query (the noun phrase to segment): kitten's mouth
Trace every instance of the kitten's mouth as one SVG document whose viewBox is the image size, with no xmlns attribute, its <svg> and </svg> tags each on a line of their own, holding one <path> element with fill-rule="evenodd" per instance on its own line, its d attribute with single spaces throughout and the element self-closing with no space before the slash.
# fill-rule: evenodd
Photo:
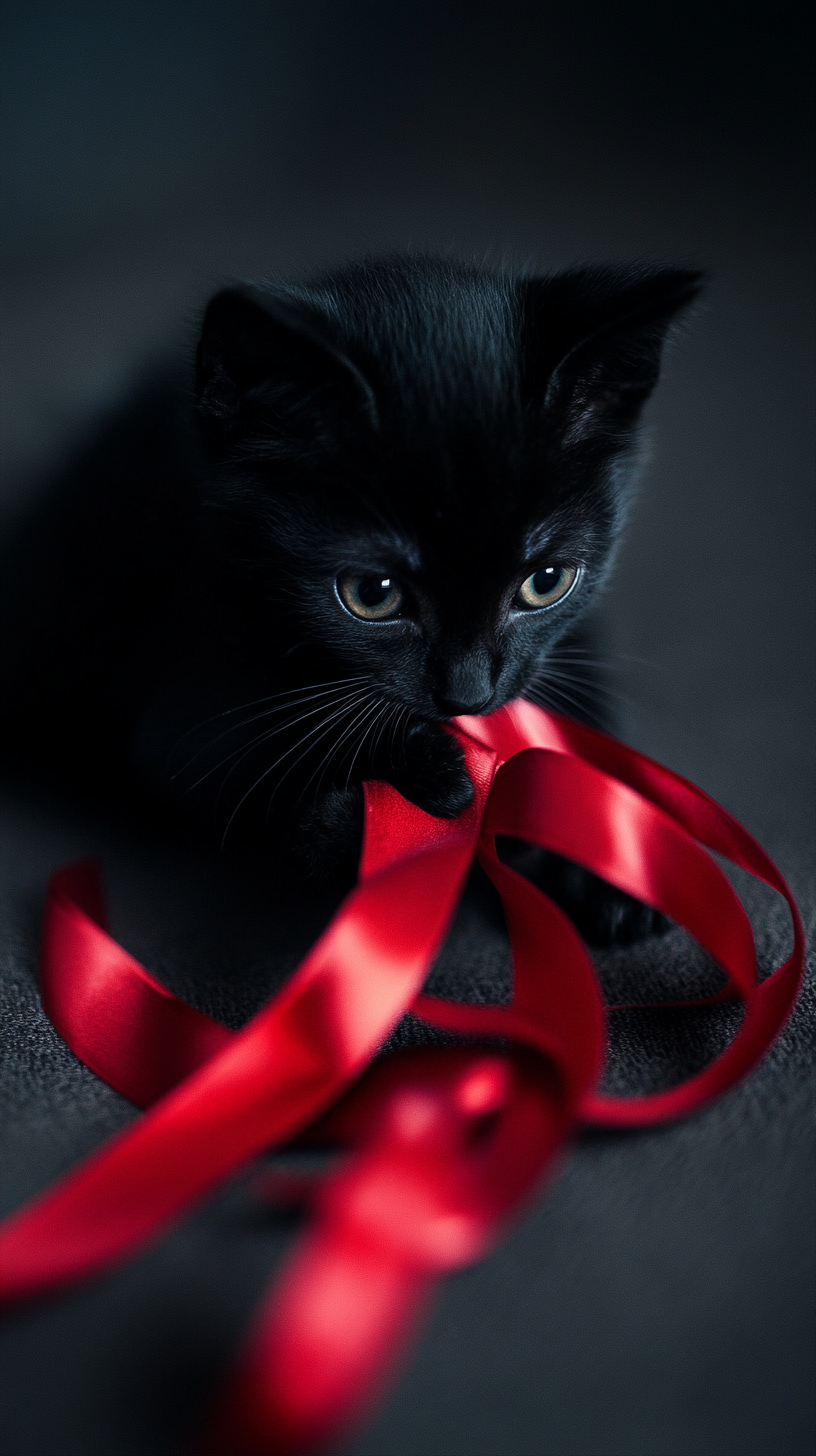
<svg viewBox="0 0 816 1456">
<path fill-rule="evenodd" d="M 490 696 L 475 702 L 469 702 L 453 700 L 437 699 L 437 705 L 441 713 L 443 722 L 462 716 L 481 716 L 491 711 L 496 705 L 493 693 Z"/>
</svg>

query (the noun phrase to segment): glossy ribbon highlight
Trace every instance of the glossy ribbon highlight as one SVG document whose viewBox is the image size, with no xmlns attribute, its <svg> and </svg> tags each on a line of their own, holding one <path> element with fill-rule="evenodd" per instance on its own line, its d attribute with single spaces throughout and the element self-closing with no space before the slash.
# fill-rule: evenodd
<svg viewBox="0 0 816 1456">
<path fill-rule="evenodd" d="M 622 1127 L 653 1123 L 697 1109 L 750 1068 L 778 1034 L 796 998 L 805 955 L 801 923 L 790 892 L 772 861 L 739 824 L 698 788 L 607 736 L 520 701 L 484 719 L 460 719 L 455 726 L 475 788 L 474 804 L 458 821 L 434 820 L 382 783 L 366 784 L 365 837 L 358 884 L 287 985 L 240 1033 L 232 1033 L 171 995 L 106 933 L 98 871 L 89 863 L 67 866 L 52 878 L 43 935 L 41 986 L 44 1008 L 65 1040 L 87 1065 L 146 1113 L 2 1227 L 0 1293 L 7 1299 L 38 1295 L 102 1269 L 156 1236 L 225 1178 L 258 1155 L 311 1131 L 355 1148 L 314 1194 L 310 1228 L 260 1310 L 237 1371 L 200 1426 L 197 1449 L 228 1456 L 305 1451 L 333 1433 L 366 1403 L 390 1369 L 436 1277 L 485 1253 L 578 1119 Z M 728 982 L 716 998 L 742 1000 L 745 1014 L 734 1040 L 708 1067 L 676 1088 L 645 1097 L 609 1098 L 596 1090 L 606 1048 L 604 1007 L 592 964 L 572 924 L 545 895 L 497 858 L 496 836 L 524 839 L 571 858 L 682 924 L 712 956 Z M 513 955 L 514 995 L 510 1006 L 472 1006 L 431 998 L 421 991 L 476 857 L 501 894 Z M 795 939 L 791 956 L 759 983 L 751 925 L 711 849 L 766 881 L 789 903 Z M 397 1020 L 407 1011 L 482 1044 L 373 1059 Z"/>
</svg>

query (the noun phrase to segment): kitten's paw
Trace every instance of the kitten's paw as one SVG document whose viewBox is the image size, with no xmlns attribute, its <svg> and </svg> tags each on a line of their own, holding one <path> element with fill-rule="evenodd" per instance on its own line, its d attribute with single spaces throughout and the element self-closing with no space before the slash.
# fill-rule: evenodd
<svg viewBox="0 0 816 1456">
<path fill-rule="evenodd" d="M 671 922 L 658 911 L 600 880 L 603 889 L 569 911 L 577 927 L 589 944 L 601 948 L 629 945 L 652 936 L 665 934 L 671 927 Z"/>
<path fill-rule="evenodd" d="M 450 734 L 433 725 L 418 722 L 406 736 L 405 761 L 387 776 L 403 796 L 430 814 L 444 818 L 454 818 L 466 810 L 473 799 L 473 787 L 465 766 L 464 755 L 459 742 Z"/>
<path fill-rule="evenodd" d="M 532 880 L 564 910 L 589 944 L 598 947 L 625 946 L 654 935 L 663 935 L 671 926 L 671 922 L 658 911 L 609 884 L 581 866 L 555 855 L 515 841 L 504 841 L 501 858 Z"/>
</svg>

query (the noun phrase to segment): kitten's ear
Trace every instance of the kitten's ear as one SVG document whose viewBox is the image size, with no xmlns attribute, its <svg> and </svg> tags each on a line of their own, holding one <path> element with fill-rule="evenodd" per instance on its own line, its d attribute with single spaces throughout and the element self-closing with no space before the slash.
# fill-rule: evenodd
<svg viewBox="0 0 816 1456">
<path fill-rule="evenodd" d="M 376 428 L 377 412 L 373 391 L 357 367 L 320 333 L 319 328 L 289 300 L 261 289 L 235 288 L 221 291 L 207 306 L 197 353 L 196 391 L 199 413 L 208 424 L 232 434 L 237 426 L 260 415 L 297 434 L 307 432 L 319 414 L 342 412 L 358 421 L 361 415 Z"/>
<path fill-rule="evenodd" d="M 573 271 L 550 279 L 531 280 L 526 284 L 525 311 L 526 380 L 528 397 L 559 423 L 564 436 L 572 441 L 602 435 L 618 435 L 632 428 L 658 379 L 663 346 L 670 326 L 699 294 L 704 276 L 698 271 L 666 268 L 633 272 L 599 268 Z"/>
</svg>

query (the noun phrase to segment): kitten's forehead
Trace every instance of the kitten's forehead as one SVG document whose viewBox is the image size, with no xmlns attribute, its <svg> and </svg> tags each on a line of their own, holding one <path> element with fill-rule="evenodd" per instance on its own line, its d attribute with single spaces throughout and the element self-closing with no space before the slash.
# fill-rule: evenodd
<svg viewBox="0 0 816 1456">
<path fill-rule="evenodd" d="M 325 314 L 338 344 L 358 361 L 373 386 L 388 428 L 409 427 L 437 431 L 467 418 L 471 426 L 500 417 L 517 394 L 520 369 L 518 280 L 452 266 L 448 268 L 419 259 L 390 267 L 387 260 L 362 270 L 353 268 L 333 278 L 330 290 L 316 289 L 311 298 Z"/>
<path fill-rule="evenodd" d="M 313 432 L 299 459 L 292 450 L 298 495 L 317 487 L 321 503 L 315 530 L 342 519 L 358 534 L 369 520 L 371 554 L 386 563 L 388 553 L 417 572 L 444 564 L 465 574 L 472 567 L 505 580 L 539 552 L 562 551 L 566 559 L 588 560 L 614 538 L 626 503 L 615 472 L 616 451 L 624 459 L 630 435 L 599 425 L 576 435 L 574 400 L 584 409 L 588 377 L 551 396 L 549 379 L 569 352 L 575 330 L 590 338 L 597 323 L 592 308 L 627 281 L 591 274 L 535 281 L 429 260 L 399 258 L 350 268 L 293 293 L 316 332 L 330 338 L 333 362 L 341 355 L 370 391 L 373 407 L 363 411 L 354 388 L 327 395 L 326 417 L 310 413 L 312 394 L 303 406 Z M 596 414 L 612 417 L 629 390 L 641 400 L 652 386 L 652 354 L 634 384 L 604 374 L 597 386 Z M 625 351 L 611 370 L 642 354 Z"/>
<path fill-rule="evenodd" d="M 528 561 L 566 543 L 577 544 L 581 529 L 567 509 L 543 510 L 541 503 L 524 509 L 511 509 L 499 493 L 477 505 L 472 499 L 453 498 L 431 500 L 427 511 L 420 511 L 415 498 L 406 502 L 406 508 L 395 516 L 393 526 L 384 523 L 384 513 L 370 516 L 365 523 L 359 520 L 344 535 L 344 548 L 351 558 L 354 554 L 387 568 L 407 570 L 411 575 L 472 582 L 475 592 L 482 594 L 490 578 L 501 584 Z"/>
</svg>

